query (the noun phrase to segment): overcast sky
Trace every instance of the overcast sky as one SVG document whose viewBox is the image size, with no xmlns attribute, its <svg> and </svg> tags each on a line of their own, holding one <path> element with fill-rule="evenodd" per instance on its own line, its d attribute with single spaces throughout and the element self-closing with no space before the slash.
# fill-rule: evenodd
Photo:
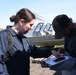
<svg viewBox="0 0 76 75">
<path fill-rule="evenodd" d="M 51 23 L 54 17 L 59 14 L 67 14 L 70 18 L 71 16 L 73 20 L 76 21 L 76 0 L 1 0 L 0 3 L 0 28 L 4 28 L 8 25 L 13 25 L 13 23 L 11 23 L 9 19 L 11 16 L 16 14 L 16 12 L 22 8 L 27 8 L 31 10 L 33 12 L 42 17 L 39 18 L 42 18 L 44 21 L 49 22 Z"/>
</svg>

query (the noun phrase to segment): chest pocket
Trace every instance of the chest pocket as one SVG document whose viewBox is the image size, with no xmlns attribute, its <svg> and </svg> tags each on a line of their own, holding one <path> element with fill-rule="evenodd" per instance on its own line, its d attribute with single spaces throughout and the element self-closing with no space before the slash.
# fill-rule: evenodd
<svg viewBox="0 0 76 75">
<path fill-rule="evenodd" d="M 28 41 L 23 39 L 23 47 L 26 51 L 30 50 L 29 44 Z"/>
</svg>

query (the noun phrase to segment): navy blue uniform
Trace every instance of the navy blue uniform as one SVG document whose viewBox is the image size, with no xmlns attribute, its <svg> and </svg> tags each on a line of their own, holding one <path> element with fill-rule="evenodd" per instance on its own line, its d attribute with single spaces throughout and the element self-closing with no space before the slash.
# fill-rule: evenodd
<svg viewBox="0 0 76 75">
<path fill-rule="evenodd" d="M 9 30 L 12 36 L 13 40 L 13 46 L 12 51 L 14 56 L 12 58 L 10 55 L 9 59 L 5 62 L 7 69 L 7 73 L 9 73 L 5 75 L 30 75 L 29 72 L 30 74 L 29 70 L 30 64 L 29 66 L 30 60 L 30 56 L 34 58 L 45 57 L 47 57 L 51 55 L 51 49 L 46 50 L 48 49 L 41 50 L 43 49 L 38 48 L 34 45 L 23 35 L 19 35 L 14 31 L 11 29 L 11 26 L 9 26 L 5 29 Z M 6 54 L 8 48 L 8 44 L 7 33 L 5 31 L 1 31 L 0 34 L 0 61 L 2 61 L 2 57 L 1 56 Z"/>
</svg>

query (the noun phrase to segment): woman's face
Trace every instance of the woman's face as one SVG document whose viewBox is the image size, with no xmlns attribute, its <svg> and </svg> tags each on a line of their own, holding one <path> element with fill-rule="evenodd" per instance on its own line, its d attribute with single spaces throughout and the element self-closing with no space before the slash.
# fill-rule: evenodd
<svg viewBox="0 0 76 75">
<path fill-rule="evenodd" d="M 21 32 L 22 34 L 26 34 L 29 30 L 31 30 L 34 23 L 35 23 L 35 19 L 33 19 L 33 20 L 27 23 L 24 22 L 22 25 Z"/>
</svg>

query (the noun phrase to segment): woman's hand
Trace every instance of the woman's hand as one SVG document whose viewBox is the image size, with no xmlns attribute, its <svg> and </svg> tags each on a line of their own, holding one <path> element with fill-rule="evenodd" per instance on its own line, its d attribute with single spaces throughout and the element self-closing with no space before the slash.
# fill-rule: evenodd
<svg viewBox="0 0 76 75">
<path fill-rule="evenodd" d="M 65 56 L 63 54 L 58 52 L 59 51 L 52 50 L 52 55 L 53 55 L 58 58 L 63 57 L 61 56 Z"/>
</svg>

